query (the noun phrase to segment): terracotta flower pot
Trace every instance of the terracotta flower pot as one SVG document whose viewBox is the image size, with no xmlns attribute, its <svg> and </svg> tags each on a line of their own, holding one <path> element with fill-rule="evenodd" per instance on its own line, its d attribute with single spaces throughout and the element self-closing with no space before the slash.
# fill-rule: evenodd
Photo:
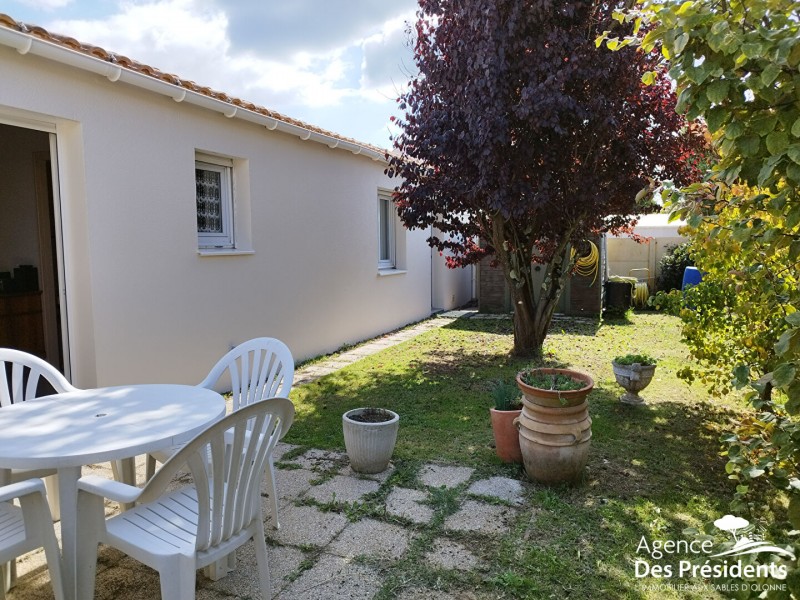
<svg viewBox="0 0 800 600">
<path fill-rule="evenodd" d="M 495 448 L 497 456 L 504 462 L 509 463 L 522 463 L 522 456 L 520 447 L 519 434 L 514 422 L 521 414 L 522 409 L 514 410 L 500 411 L 490 407 L 490 412 L 492 428 L 495 441 Z"/>
<path fill-rule="evenodd" d="M 565 369 L 536 369 L 543 375 L 565 375 L 585 383 L 581 389 L 560 391 L 536 388 L 523 382 L 520 373 L 517 377 L 517 383 L 524 396 L 522 413 L 515 422 L 519 430 L 520 447 L 526 472 L 531 479 L 545 484 L 576 483 L 581 480 L 588 457 L 591 435 L 591 419 L 588 414 L 588 403 L 586 399 L 594 384 L 592 378 L 582 373 Z"/>
</svg>

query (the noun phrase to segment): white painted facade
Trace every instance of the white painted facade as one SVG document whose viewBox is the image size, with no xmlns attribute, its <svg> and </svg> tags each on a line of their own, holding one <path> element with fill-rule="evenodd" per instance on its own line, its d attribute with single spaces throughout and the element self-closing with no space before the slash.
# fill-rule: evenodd
<svg viewBox="0 0 800 600">
<path fill-rule="evenodd" d="M 316 356 L 429 316 L 433 308 L 453 308 L 472 299 L 471 270 L 442 271 L 443 259 L 426 245 L 427 231 L 406 231 L 397 224 L 397 270 L 378 271 L 378 190 L 393 188 L 397 182 L 385 176 L 383 159 L 326 145 L 240 118 L 191 104 L 66 63 L 58 54 L 71 51 L 55 47 L 50 57 L 21 52 L 0 43 L 0 123 L 50 133 L 57 156 L 56 216 L 59 229 L 64 342 L 72 381 L 81 387 L 139 382 L 197 382 L 232 345 L 257 336 L 274 336 L 288 343 L 296 360 Z M 197 151 L 233 159 L 237 251 L 221 254 L 198 252 L 194 170 Z"/>
</svg>

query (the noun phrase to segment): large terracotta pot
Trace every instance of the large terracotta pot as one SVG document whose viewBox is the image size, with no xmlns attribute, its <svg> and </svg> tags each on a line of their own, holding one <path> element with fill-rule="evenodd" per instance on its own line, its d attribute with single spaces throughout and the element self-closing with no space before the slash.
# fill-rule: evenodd
<svg viewBox="0 0 800 600">
<path fill-rule="evenodd" d="M 342 417 L 345 446 L 353 471 L 366 474 L 372 474 L 382 472 L 388 467 L 396 441 L 399 427 L 399 415 L 387 409 L 377 408 L 359 408 L 345 412 Z M 375 422 L 362 422 L 357 419 L 365 417 L 376 417 Z"/>
<path fill-rule="evenodd" d="M 537 369 L 542 374 L 562 374 L 584 382 L 585 386 L 579 390 L 559 391 L 535 388 L 524 383 L 518 373 L 517 383 L 523 394 L 523 407 L 520 417 L 515 421 L 519 430 L 520 446 L 526 473 L 532 480 L 547 484 L 566 483 L 577 483 L 582 479 L 585 466 L 587 462 L 591 436 L 591 419 L 588 414 L 588 403 L 586 399 L 593 388 L 594 382 L 588 375 L 567 369 Z"/>
<path fill-rule="evenodd" d="M 500 411 L 490 407 L 490 412 L 492 428 L 495 441 L 495 448 L 497 456 L 504 462 L 509 463 L 522 463 L 522 457 L 518 431 L 514 421 L 521 415 L 522 409 L 516 410 Z"/>
<path fill-rule="evenodd" d="M 644 400 L 638 393 L 646 388 L 652 380 L 654 376 L 656 365 L 642 365 L 638 363 L 634 363 L 630 365 L 621 365 L 612 360 L 612 367 L 617 383 L 627 391 L 619 398 L 621 402 L 634 405 L 644 404 Z"/>
</svg>

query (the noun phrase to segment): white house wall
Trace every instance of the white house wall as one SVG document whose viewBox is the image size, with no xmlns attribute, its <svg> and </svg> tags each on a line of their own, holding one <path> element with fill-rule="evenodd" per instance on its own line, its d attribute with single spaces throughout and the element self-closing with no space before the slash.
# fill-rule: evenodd
<svg viewBox="0 0 800 600">
<path fill-rule="evenodd" d="M 441 254 L 434 248 L 432 256 L 432 304 L 435 309 L 448 310 L 463 306 L 475 297 L 474 288 L 474 271 L 475 267 L 471 265 L 463 268 L 451 269 L 447 267 L 445 259 L 450 253 L 446 251 Z M 438 230 L 434 229 L 433 234 L 438 237 L 445 235 Z"/>
<path fill-rule="evenodd" d="M 74 382 L 79 386 L 108 385 L 130 382 L 199 382 L 215 361 L 234 344 L 259 335 L 284 339 L 298 361 L 429 316 L 431 307 L 431 254 L 424 231 L 405 232 L 404 274 L 378 277 L 377 190 L 396 184 L 383 174 L 383 163 L 243 122 L 33 56 L 21 56 L 10 48 L 0 48 L 0 118 L 29 118 L 55 125 L 57 135 L 71 359 Z M 228 156 L 245 165 L 250 190 L 236 189 L 235 196 L 249 196 L 252 254 L 201 257 L 197 250 L 194 171 L 195 150 Z"/>
</svg>

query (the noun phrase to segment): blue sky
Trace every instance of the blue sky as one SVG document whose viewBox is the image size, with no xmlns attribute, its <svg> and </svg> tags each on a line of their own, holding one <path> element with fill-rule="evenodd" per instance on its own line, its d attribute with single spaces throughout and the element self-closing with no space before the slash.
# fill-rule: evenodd
<svg viewBox="0 0 800 600">
<path fill-rule="evenodd" d="M 0 11 L 17 20 L 36 25 L 118 53 L 160 69 L 347 136 L 382 147 L 390 146 L 391 115 L 397 114 L 395 98 L 404 88 L 414 67 L 405 24 L 413 21 L 417 0 L 0 0 Z"/>
</svg>

